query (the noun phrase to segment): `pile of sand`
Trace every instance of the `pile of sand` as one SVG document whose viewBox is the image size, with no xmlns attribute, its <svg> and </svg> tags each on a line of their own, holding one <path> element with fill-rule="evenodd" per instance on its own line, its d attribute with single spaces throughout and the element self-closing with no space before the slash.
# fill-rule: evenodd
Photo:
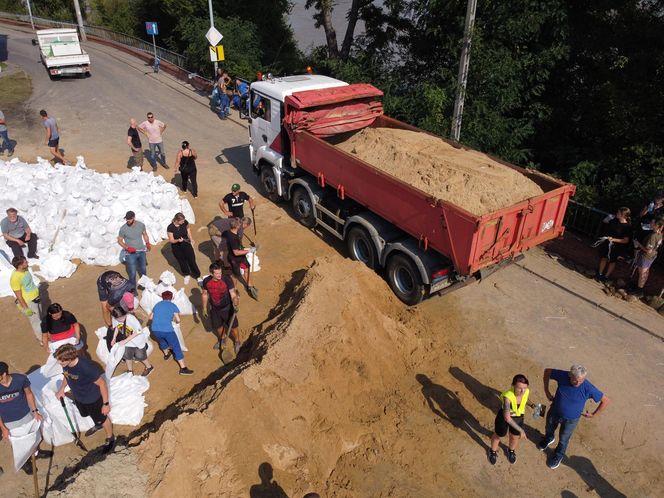
<svg viewBox="0 0 664 498">
<path fill-rule="evenodd" d="M 414 352 L 423 346 L 413 328 L 421 330 L 427 325 L 412 323 L 411 312 L 400 305 L 385 286 L 376 286 L 375 274 L 358 263 L 336 257 L 315 262 L 291 289 L 272 319 L 253 332 L 250 360 L 179 406 L 181 416 L 168 421 L 136 447 L 142 470 L 148 475 L 149 496 L 300 497 L 313 490 L 326 497 L 443 496 L 447 485 L 432 479 L 429 465 L 416 464 L 425 445 L 435 455 L 440 439 L 415 377 L 423 358 Z M 423 426 L 422 432 L 402 434 L 405 421 Z"/>
<path fill-rule="evenodd" d="M 436 198 L 452 203 L 476 215 L 483 215 L 544 193 L 538 185 L 517 171 L 504 165 L 477 151 L 457 149 L 440 139 L 424 133 L 388 128 L 365 128 L 337 146 L 388 173 Z"/>
</svg>

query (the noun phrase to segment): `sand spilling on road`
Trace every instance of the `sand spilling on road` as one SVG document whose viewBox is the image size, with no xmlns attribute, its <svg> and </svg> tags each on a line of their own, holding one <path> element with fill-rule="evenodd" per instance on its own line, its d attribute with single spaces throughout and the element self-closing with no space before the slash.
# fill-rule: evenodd
<svg viewBox="0 0 664 498">
<path fill-rule="evenodd" d="M 376 286 L 376 275 L 360 264 L 336 257 L 319 261 L 295 278 L 272 319 L 253 332 L 250 360 L 179 406 L 182 415 L 165 423 L 137 448 L 143 471 L 149 475 L 148 483 L 151 496 L 281 496 L 279 489 L 296 498 L 314 490 L 327 497 L 408 496 L 436 496 L 445 491 L 430 478 L 431 467 L 417 463 L 423 442 L 439 439 L 431 413 L 425 404 L 415 377 L 424 360 L 416 352 L 419 341 L 410 311 L 400 305 L 385 286 Z M 415 433 L 401 434 L 405 421 L 422 423 Z"/>
<path fill-rule="evenodd" d="M 527 177 L 479 152 L 457 149 L 440 139 L 424 133 L 388 128 L 365 128 L 337 145 L 342 149 L 438 199 L 450 202 L 476 215 L 481 215 L 507 207 L 534 196 L 542 194 L 542 189 Z"/>
</svg>

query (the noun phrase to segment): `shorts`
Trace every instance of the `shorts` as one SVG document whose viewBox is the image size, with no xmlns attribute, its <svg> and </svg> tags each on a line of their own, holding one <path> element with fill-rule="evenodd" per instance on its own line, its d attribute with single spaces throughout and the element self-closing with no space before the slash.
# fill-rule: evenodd
<svg viewBox="0 0 664 498">
<path fill-rule="evenodd" d="M 504 437 L 509 430 L 510 434 L 517 436 L 520 435 L 520 432 L 516 430 L 511 426 L 504 420 L 503 409 L 500 409 L 496 415 L 495 424 L 495 431 L 496 435 L 500 437 Z M 513 415 L 512 419 L 519 427 L 523 427 L 524 420 L 524 416 L 514 417 Z"/>
<path fill-rule="evenodd" d="M 97 400 L 91 403 L 83 403 L 77 400 L 75 402 L 77 408 L 80 414 L 84 417 L 88 416 L 91 417 L 95 424 L 96 425 L 102 425 L 108 417 L 101 412 L 103 405 L 102 397 L 100 396 Z"/>
<path fill-rule="evenodd" d="M 217 307 L 213 305 L 210 308 L 210 317 L 213 328 L 216 330 L 227 326 L 232 314 L 232 306 L 222 307 Z M 233 322 L 231 328 L 237 328 L 239 325 L 238 320 L 236 315 Z"/>
<path fill-rule="evenodd" d="M 132 347 L 126 345 L 125 350 L 123 357 L 124 360 L 135 361 L 145 361 L 147 358 L 147 345 L 142 348 Z"/>
<path fill-rule="evenodd" d="M 598 251 L 600 258 L 606 258 L 611 263 L 617 262 L 618 258 L 625 256 L 625 250 L 626 244 L 612 244 L 610 254 L 609 253 L 609 249 L 610 245 L 607 240 L 598 246 Z"/>
<path fill-rule="evenodd" d="M 639 254 L 636 261 L 635 266 L 641 269 L 649 269 L 652 265 L 654 262 L 656 258 L 654 259 L 648 259 L 643 257 L 642 254 Z"/>
<path fill-rule="evenodd" d="M 237 277 L 242 277 L 242 264 L 245 268 L 249 268 L 249 263 L 245 256 L 237 258 L 228 258 L 231 269 L 233 274 Z"/>
<path fill-rule="evenodd" d="M 57 138 L 48 140 L 48 147 L 55 148 L 57 149 L 59 145 L 59 137 Z"/>
</svg>

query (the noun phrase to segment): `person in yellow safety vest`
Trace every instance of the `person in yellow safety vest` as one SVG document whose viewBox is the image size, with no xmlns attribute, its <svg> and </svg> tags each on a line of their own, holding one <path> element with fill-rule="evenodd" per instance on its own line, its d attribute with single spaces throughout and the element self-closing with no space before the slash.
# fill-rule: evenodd
<svg viewBox="0 0 664 498">
<path fill-rule="evenodd" d="M 508 446 L 508 459 L 511 464 L 516 463 L 516 449 L 521 438 L 525 437 L 525 432 L 523 428 L 525 410 L 527 406 L 535 406 L 531 403 L 528 403 L 529 393 L 529 381 L 524 375 L 518 374 L 513 377 L 511 388 L 500 395 L 502 406 L 496 415 L 495 424 L 495 430 L 491 437 L 491 446 L 488 457 L 491 464 L 495 466 L 497 459 L 497 452 L 501 437 L 504 437 L 509 431 Z"/>
</svg>

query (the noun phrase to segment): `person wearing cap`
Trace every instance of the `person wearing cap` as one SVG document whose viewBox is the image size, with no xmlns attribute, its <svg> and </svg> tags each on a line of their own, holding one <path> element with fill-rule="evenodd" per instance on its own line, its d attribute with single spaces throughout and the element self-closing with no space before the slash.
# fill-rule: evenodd
<svg viewBox="0 0 664 498">
<path fill-rule="evenodd" d="M 58 399 L 63 399 L 65 395 L 65 388 L 70 387 L 76 407 L 82 417 L 91 417 L 95 425 L 84 434 L 88 437 L 92 435 L 103 428 L 106 434 L 106 442 L 102 449 L 102 453 L 110 453 L 115 446 L 116 441 L 113 432 L 112 422 L 108 416 L 111 410 L 108 386 L 99 367 L 86 357 L 80 356 L 74 346 L 70 344 L 61 345 L 55 352 L 54 357 L 62 368 L 64 377 L 59 389 L 54 396 Z"/>
<path fill-rule="evenodd" d="M 41 330 L 41 318 L 42 312 L 40 295 L 38 286 L 34 282 L 32 274 L 28 271 L 28 260 L 23 256 L 17 256 L 12 259 L 12 266 L 16 269 L 11 273 L 10 280 L 10 287 L 16 296 L 15 303 L 18 308 L 28 319 L 38 342 L 43 346 Z"/>
<path fill-rule="evenodd" d="M 147 347 L 148 333 L 146 333 L 138 320 L 135 316 L 127 311 L 121 306 L 117 306 L 111 311 L 112 319 L 112 326 L 107 332 L 106 341 L 109 352 L 116 343 L 126 346 L 122 360 L 125 360 L 128 372 L 133 373 L 133 361 L 140 361 L 146 367 L 141 376 L 148 377 L 154 368 L 147 358 Z"/>
<path fill-rule="evenodd" d="M 58 303 L 52 303 L 47 309 L 46 315 L 42 321 L 41 325 L 42 333 L 42 340 L 46 353 L 49 354 L 53 352 L 61 345 L 68 343 L 76 345 L 80 343 L 80 326 L 75 316 L 68 311 L 63 310 L 62 306 Z"/>
<path fill-rule="evenodd" d="M 16 373 L 10 374 L 7 363 L 0 361 L 0 429 L 3 439 L 9 440 L 12 431 L 33 421 L 42 422 L 43 418 L 38 410 L 28 377 L 22 374 Z M 37 458 L 50 458 L 54 452 L 38 449 L 36 454 Z M 28 460 L 22 469 L 28 474 L 32 475 L 32 463 Z"/>
<path fill-rule="evenodd" d="M 226 195 L 219 204 L 221 211 L 228 217 L 233 217 L 244 218 L 244 203 L 248 201 L 252 212 L 255 208 L 255 204 L 253 199 L 245 192 L 240 190 L 241 188 L 238 183 L 232 185 L 231 192 Z"/>
<path fill-rule="evenodd" d="M 197 173 L 197 169 L 196 165 L 197 153 L 195 149 L 190 148 L 189 142 L 185 140 L 181 145 L 181 149 L 177 155 L 175 165 L 175 170 L 180 172 L 182 183 L 182 191 L 186 193 L 188 184 L 191 181 L 191 192 L 194 198 L 198 198 Z"/>
<path fill-rule="evenodd" d="M 117 240 L 119 244 L 124 250 L 124 260 L 127 270 L 128 278 L 134 290 L 136 287 L 136 274 L 138 271 L 139 277 L 145 275 L 147 271 L 147 251 L 150 251 L 151 247 L 145 225 L 141 222 L 136 220 L 134 211 L 127 211 L 125 217 L 126 223 L 120 228 Z"/>
<path fill-rule="evenodd" d="M 545 396 L 552 404 L 546 418 L 546 430 L 544 438 L 538 443 L 537 448 L 542 452 L 555 442 L 555 431 L 560 427 L 559 436 L 560 440 L 553 454 L 548 458 L 547 465 L 550 469 L 556 469 L 564 458 L 569 441 L 582 416 L 589 419 L 596 417 L 603 411 L 610 402 L 606 395 L 586 379 L 587 371 L 582 365 L 573 365 L 569 371 L 548 368 L 544 370 L 543 380 Z M 599 404 L 593 412 L 584 411 L 585 405 L 589 398 Z M 557 381 L 557 390 L 554 397 L 550 391 L 550 380 Z"/>
<path fill-rule="evenodd" d="M 101 273 L 97 280 L 97 285 L 98 295 L 101 307 L 103 320 L 107 327 L 112 327 L 111 311 L 118 305 L 123 306 L 126 311 L 132 311 L 134 308 L 134 299 L 135 287 L 125 278 L 118 272 L 111 270 Z"/>
<path fill-rule="evenodd" d="M 159 347 L 164 356 L 164 360 L 168 360 L 172 355 L 180 366 L 179 375 L 192 375 L 193 371 L 186 367 L 184 360 L 184 355 L 174 328 L 173 322 L 180 324 L 179 308 L 172 301 L 173 295 L 171 291 L 164 291 L 161 295 L 163 300 L 156 304 L 149 316 L 149 320 L 151 320 L 151 331 L 159 343 Z"/>
<path fill-rule="evenodd" d="M 214 253 L 214 261 L 221 260 L 228 266 L 227 253 L 227 243 L 223 235 L 223 234 L 231 229 L 231 220 L 236 218 L 223 218 L 217 215 L 214 220 L 208 225 L 208 234 L 213 245 Z M 241 223 L 237 233 L 241 240 L 245 230 L 251 225 L 252 221 L 248 216 L 241 219 Z"/>
</svg>

